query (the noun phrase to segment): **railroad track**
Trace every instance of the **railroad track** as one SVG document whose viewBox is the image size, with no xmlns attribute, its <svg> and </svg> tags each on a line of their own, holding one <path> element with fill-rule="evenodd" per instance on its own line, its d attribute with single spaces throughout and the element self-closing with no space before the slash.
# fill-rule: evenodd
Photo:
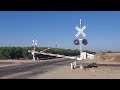
<svg viewBox="0 0 120 90">
<path fill-rule="evenodd" d="M 83 63 L 83 64 L 86 68 L 99 67 L 120 67 L 120 64 L 103 64 L 91 63 Z"/>
</svg>

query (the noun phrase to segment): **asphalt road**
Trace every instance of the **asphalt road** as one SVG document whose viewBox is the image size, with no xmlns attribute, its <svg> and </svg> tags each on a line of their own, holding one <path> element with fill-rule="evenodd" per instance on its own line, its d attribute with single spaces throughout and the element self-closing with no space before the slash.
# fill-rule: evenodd
<svg viewBox="0 0 120 90">
<path fill-rule="evenodd" d="M 50 72 L 52 70 L 65 65 L 68 66 L 70 66 L 70 63 L 76 60 L 64 59 L 60 59 L 62 60 L 52 60 L 38 61 L 30 63 L 19 65 L 6 67 L 0 68 L 0 79 L 30 79 L 30 77 L 40 74 L 45 74 L 43 73 Z"/>
</svg>

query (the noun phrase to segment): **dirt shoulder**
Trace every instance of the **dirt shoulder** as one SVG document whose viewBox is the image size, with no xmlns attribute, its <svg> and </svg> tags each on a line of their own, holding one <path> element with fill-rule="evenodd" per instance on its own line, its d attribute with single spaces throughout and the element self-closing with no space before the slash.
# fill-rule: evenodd
<svg viewBox="0 0 120 90">
<path fill-rule="evenodd" d="M 31 62 L 35 62 L 32 60 L 0 60 L 0 67 L 4 67 L 11 66 L 18 65 Z"/>
<path fill-rule="evenodd" d="M 62 67 L 50 72 L 51 73 L 46 73 L 42 75 L 38 75 L 33 77 L 29 77 L 32 79 L 120 79 L 120 70 L 116 69 L 118 68 L 112 67 L 108 67 L 110 68 L 106 67 L 99 67 L 95 69 L 96 68 L 94 68 L 87 70 L 82 70 L 79 68 L 72 70 L 71 70 L 69 66 L 66 66 Z"/>
</svg>

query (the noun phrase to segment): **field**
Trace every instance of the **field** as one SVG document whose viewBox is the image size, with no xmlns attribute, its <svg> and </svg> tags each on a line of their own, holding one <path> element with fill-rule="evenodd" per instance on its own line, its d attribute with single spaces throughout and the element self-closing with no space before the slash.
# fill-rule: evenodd
<svg viewBox="0 0 120 90">
<path fill-rule="evenodd" d="M 95 55 L 105 61 L 110 62 L 120 62 L 120 53 L 100 53 Z"/>
</svg>

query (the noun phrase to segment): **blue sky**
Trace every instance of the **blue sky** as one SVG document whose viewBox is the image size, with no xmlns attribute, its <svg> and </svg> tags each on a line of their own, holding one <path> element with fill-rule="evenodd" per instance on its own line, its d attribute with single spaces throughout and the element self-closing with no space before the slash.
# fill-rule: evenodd
<svg viewBox="0 0 120 90">
<path fill-rule="evenodd" d="M 0 46 L 31 46 L 32 44 L 32 40 L 35 36 L 38 41 L 38 46 L 42 47 L 46 47 L 57 44 L 59 48 L 74 49 L 79 49 L 79 45 L 74 45 L 73 41 L 75 40 L 73 39 L 79 39 L 74 35 L 78 32 L 77 31 L 74 26 L 81 26 L 79 25 L 80 21 L 80 18 L 82 18 L 83 23 L 86 27 L 87 28 L 83 31 L 85 32 L 87 36 L 83 38 L 88 40 L 88 45 L 83 45 L 83 49 L 85 50 L 100 51 L 109 51 L 107 50 L 116 51 L 120 51 L 119 44 L 120 46 L 120 40 L 119 42 L 120 36 L 120 11 L 0 11 Z"/>
</svg>

